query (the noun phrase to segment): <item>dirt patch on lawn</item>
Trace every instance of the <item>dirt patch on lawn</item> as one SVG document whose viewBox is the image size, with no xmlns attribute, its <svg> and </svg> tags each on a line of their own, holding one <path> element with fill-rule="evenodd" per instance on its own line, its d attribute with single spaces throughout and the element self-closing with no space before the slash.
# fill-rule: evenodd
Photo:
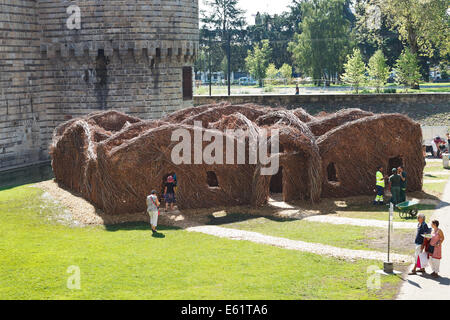
<svg viewBox="0 0 450 320">
<path fill-rule="evenodd" d="M 391 252 L 400 254 L 413 255 L 414 249 L 415 230 L 405 230 L 394 230 L 391 234 Z M 362 241 L 371 249 L 378 251 L 387 252 L 388 246 L 388 229 L 378 229 L 370 228 L 366 233 L 366 239 Z"/>
</svg>

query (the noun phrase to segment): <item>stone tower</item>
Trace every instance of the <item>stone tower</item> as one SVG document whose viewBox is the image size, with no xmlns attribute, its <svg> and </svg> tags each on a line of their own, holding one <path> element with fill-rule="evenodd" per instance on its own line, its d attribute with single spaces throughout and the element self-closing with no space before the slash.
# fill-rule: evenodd
<svg viewBox="0 0 450 320">
<path fill-rule="evenodd" d="M 198 0 L 82 0 L 76 1 L 54 0 L 3 0 L 0 4 L 0 62 L 0 170 L 6 168 L 48 160 L 48 147 L 54 127 L 66 120 L 98 110 L 114 109 L 146 119 L 160 117 L 166 113 L 192 105 L 192 66 L 198 47 Z"/>
</svg>

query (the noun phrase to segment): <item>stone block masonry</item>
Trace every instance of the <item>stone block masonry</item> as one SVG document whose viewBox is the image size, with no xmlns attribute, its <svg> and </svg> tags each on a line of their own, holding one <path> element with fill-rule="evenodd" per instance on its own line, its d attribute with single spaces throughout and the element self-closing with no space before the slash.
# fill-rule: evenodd
<svg viewBox="0 0 450 320">
<path fill-rule="evenodd" d="M 95 111 L 114 109 L 145 119 L 158 118 L 175 110 L 192 105 L 192 93 L 185 92 L 184 82 L 192 80 L 183 77 L 183 69 L 192 67 L 198 48 L 198 0 L 88 0 L 72 1 L 50 0 L 3 0 L 0 4 L 0 170 L 41 161 L 49 159 L 48 148 L 54 128 L 63 121 Z M 66 11 L 70 5 L 77 5 L 80 9 L 81 29 L 69 29 L 66 22 L 70 15 Z"/>
<path fill-rule="evenodd" d="M 261 105 L 275 106 L 282 106 L 289 109 L 302 108 L 312 115 L 316 115 L 320 112 L 333 113 L 340 109 L 349 108 L 357 108 L 376 113 L 402 113 L 423 124 L 432 125 L 447 125 L 450 129 L 450 93 L 407 93 L 385 94 L 338 94 L 329 93 L 325 94 L 283 95 L 275 95 L 271 94 L 257 95 L 210 96 L 194 96 L 194 105 L 200 105 L 213 103 L 223 101 L 228 101 L 233 104 L 252 103 L 257 103 Z"/>
</svg>

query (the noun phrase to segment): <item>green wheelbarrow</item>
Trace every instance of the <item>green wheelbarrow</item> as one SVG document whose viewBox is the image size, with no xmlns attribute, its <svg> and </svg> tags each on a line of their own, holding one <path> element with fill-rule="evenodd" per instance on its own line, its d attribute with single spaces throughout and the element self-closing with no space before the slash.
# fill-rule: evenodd
<svg viewBox="0 0 450 320">
<path fill-rule="evenodd" d="M 410 200 L 412 201 L 407 201 L 397 204 L 396 206 L 399 211 L 399 216 L 404 219 L 409 218 L 414 218 L 417 216 L 418 212 L 418 207 L 419 201 L 417 200 Z"/>
</svg>

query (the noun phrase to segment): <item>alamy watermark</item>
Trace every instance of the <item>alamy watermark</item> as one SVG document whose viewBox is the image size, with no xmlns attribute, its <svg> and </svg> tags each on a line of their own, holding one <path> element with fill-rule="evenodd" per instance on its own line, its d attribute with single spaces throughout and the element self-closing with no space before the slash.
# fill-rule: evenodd
<svg viewBox="0 0 450 320">
<path fill-rule="evenodd" d="M 258 133 L 246 135 L 244 130 L 240 129 L 227 129 L 223 132 L 218 130 L 213 129 L 203 130 L 201 121 L 194 121 L 194 130 L 189 130 L 183 127 L 172 131 L 171 142 L 178 142 L 173 148 L 171 154 L 171 160 L 175 165 L 186 164 L 227 164 L 231 165 L 238 164 L 259 164 L 262 166 L 260 175 L 273 175 L 277 173 L 279 168 L 279 129 L 260 129 Z M 203 148 L 204 142 L 211 142 Z M 269 147 L 268 140 L 270 140 L 270 152 L 268 151 Z"/>
<path fill-rule="evenodd" d="M 67 7 L 66 12 L 69 16 L 66 21 L 66 25 L 69 30 L 80 30 L 81 28 L 81 10 L 79 6 L 77 5 L 69 5 L 71 6 Z"/>
<path fill-rule="evenodd" d="M 67 288 L 70 290 L 80 290 L 81 288 L 81 271 L 79 266 L 72 265 L 68 267 L 66 272 L 70 275 L 67 280 Z"/>
<path fill-rule="evenodd" d="M 368 276 L 366 284 L 368 289 L 371 290 L 377 290 L 381 289 L 381 281 L 380 274 L 378 271 L 380 270 L 378 266 L 375 265 L 371 265 L 367 267 L 367 272 Z"/>
</svg>

